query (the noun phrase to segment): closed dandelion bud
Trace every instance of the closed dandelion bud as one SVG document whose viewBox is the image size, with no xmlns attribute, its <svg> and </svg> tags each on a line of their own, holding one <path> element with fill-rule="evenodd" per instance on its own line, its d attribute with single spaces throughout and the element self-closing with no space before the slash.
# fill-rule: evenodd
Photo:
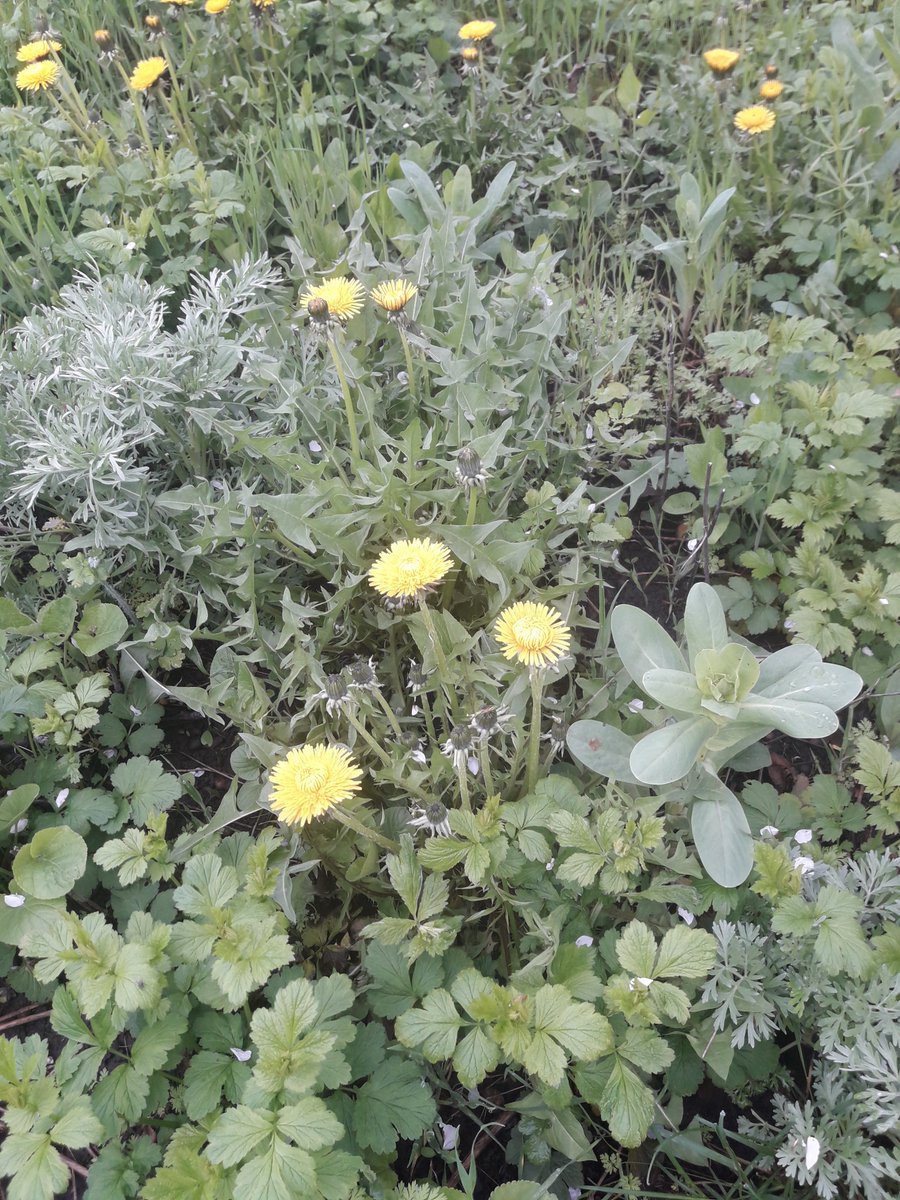
<svg viewBox="0 0 900 1200">
<path fill-rule="evenodd" d="M 94 33 L 94 39 L 97 46 L 102 50 L 107 50 L 110 46 L 112 42 L 111 36 L 108 30 L 104 29 L 97 29 Z"/>
<path fill-rule="evenodd" d="M 329 313 L 329 307 L 327 301 L 320 297 L 312 297 L 307 304 L 307 310 L 311 318 L 318 321 L 327 321 Z"/>
<path fill-rule="evenodd" d="M 780 69 L 774 64 L 769 63 L 765 69 L 766 78 L 773 79 L 777 77 Z"/>
<path fill-rule="evenodd" d="M 408 676 L 408 684 L 410 692 L 413 696 L 427 689 L 427 677 L 421 664 L 413 663 L 410 666 Z"/>
<path fill-rule="evenodd" d="M 460 486 L 468 491 L 474 487 L 484 486 L 488 475 L 484 470 L 479 456 L 472 447 L 464 447 L 458 452 L 455 476 Z"/>
<path fill-rule="evenodd" d="M 326 711 L 330 714 L 344 706 L 351 698 L 347 684 L 342 675 L 337 674 L 325 676 L 322 689 L 314 698 L 325 702 Z"/>
<path fill-rule="evenodd" d="M 457 725 L 453 727 L 447 740 L 441 750 L 453 763 L 457 767 L 464 767 L 467 761 L 469 752 L 473 745 L 474 739 L 470 725 Z"/>
<path fill-rule="evenodd" d="M 354 660 L 349 667 L 350 687 L 368 689 L 377 687 L 378 683 L 373 661 L 361 657 Z"/>
<path fill-rule="evenodd" d="M 461 55 L 465 62 L 470 63 L 474 63 L 478 61 L 480 53 L 476 46 L 467 46 L 462 49 Z"/>
</svg>

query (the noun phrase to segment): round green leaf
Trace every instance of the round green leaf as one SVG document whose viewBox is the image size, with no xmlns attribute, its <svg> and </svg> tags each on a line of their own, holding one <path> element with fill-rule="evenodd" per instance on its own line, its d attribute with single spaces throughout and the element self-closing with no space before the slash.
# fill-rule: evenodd
<svg viewBox="0 0 900 1200">
<path fill-rule="evenodd" d="M 25 895 L 44 900 L 65 896 L 84 872 L 87 858 L 87 847 L 82 837 L 67 826 L 60 826 L 39 831 L 28 845 L 24 846 L 17 854 L 13 864 L 13 873 L 15 884 Z"/>
<path fill-rule="evenodd" d="M 72 640 L 85 655 L 91 657 L 116 644 L 124 637 L 128 627 L 128 621 L 119 607 L 113 604 L 94 602 L 86 606 Z"/>
<path fill-rule="evenodd" d="M 573 757 L 598 774 L 627 783 L 637 782 L 629 767 L 629 758 L 635 744 L 631 737 L 617 728 L 597 721 L 585 720 L 574 722 L 569 728 L 566 738 L 568 748 Z"/>
</svg>

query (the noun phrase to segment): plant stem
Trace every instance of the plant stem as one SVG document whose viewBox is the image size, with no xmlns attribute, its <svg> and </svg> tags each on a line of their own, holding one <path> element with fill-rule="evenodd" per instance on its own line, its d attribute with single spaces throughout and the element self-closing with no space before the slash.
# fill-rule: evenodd
<svg viewBox="0 0 900 1200">
<path fill-rule="evenodd" d="M 476 487 L 472 487 L 469 492 L 467 515 L 465 525 L 470 528 L 474 523 L 476 514 L 478 494 Z"/>
<path fill-rule="evenodd" d="M 398 330 L 403 348 L 406 363 L 409 391 L 413 401 L 414 407 L 417 407 L 417 400 L 416 377 L 411 350 L 406 334 L 402 326 L 398 326 Z"/>
<path fill-rule="evenodd" d="M 482 738 L 479 747 L 479 755 L 485 787 L 487 797 L 494 795 L 494 787 L 492 774 L 492 770 L 490 764 L 490 750 L 487 738 Z"/>
<path fill-rule="evenodd" d="M 394 731 L 398 737 L 402 735 L 402 730 L 395 714 L 379 689 L 375 687 L 374 693 L 378 702 L 385 713 Z"/>
<path fill-rule="evenodd" d="M 432 614 L 427 605 L 424 595 L 419 594 L 418 602 L 435 655 L 437 666 L 438 679 L 435 691 L 440 710 L 441 717 L 448 733 L 451 722 L 448 711 L 447 698 L 444 686 L 450 679 L 447 661 L 439 641 Z"/>
<path fill-rule="evenodd" d="M 391 760 L 387 754 L 368 732 L 350 708 L 345 708 L 344 711 L 348 721 L 369 746 L 380 758 L 384 766 L 389 767 L 391 764 Z"/>
<path fill-rule="evenodd" d="M 427 693 L 423 692 L 420 697 L 422 705 L 422 709 L 429 737 L 432 745 L 437 745 L 437 738 L 432 715 L 430 702 L 428 698 Z"/>
<path fill-rule="evenodd" d="M 536 668 L 531 674 L 532 713 L 527 756 L 526 779 L 526 794 L 533 792 L 537 781 L 539 766 L 539 756 L 541 725 L 541 700 L 544 682 L 543 672 Z"/>
<path fill-rule="evenodd" d="M 361 458 L 361 450 L 352 398 L 347 380 L 334 337 L 329 333 L 327 340 L 329 349 L 342 392 L 350 438 L 352 459 L 357 463 Z"/>
<path fill-rule="evenodd" d="M 397 843 L 365 825 L 352 815 L 338 806 L 333 806 L 330 813 L 347 828 L 368 839 L 383 848 L 395 854 L 400 854 L 400 848 Z"/>
<path fill-rule="evenodd" d="M 462 809 L 467 812 L 471 812 L 471 807 L 468 784 L 467 773 L 467 763 L 464 761 L 457 766 L 457 772 L 459 783 Z"/>
</svg>

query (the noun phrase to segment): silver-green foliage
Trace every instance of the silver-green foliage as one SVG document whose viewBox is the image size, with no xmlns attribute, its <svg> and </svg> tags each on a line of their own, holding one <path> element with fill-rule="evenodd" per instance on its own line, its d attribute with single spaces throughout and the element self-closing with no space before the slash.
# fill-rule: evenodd
<svg viewBox="0 0 900 1200">
<path fill-rule="evenodd" d="M 684 651 L 647 613 L 628 605 L 619 605 L 612 614 L 612 634 L 626 673 L 659 707 L 643 711 L 653 728 L 636 740 L 613 728 L 594 721 L 576 722 L 568 732 L 568 746 L 574 755 L 592 769 L 627 783 L 666 787 L 680 782 L 692 801 L 691 826 L 698 853 L 710 876 L 723 886 L 733 887 L 747 879 L 753 863 L 749 825 L 737 798 L 718 776 L 726 766 L 747 770 L 767 759 L 748 754 L 773 728 L 799 738 L 822 738 L 838 729 L 837 712 L 857 696 L 863 680 L 850 669 L 825 663 L 813 647 L 794 644 L 770 655 L 750 645 L 730 640 L 721 603 L 714 589 L 699 582 L 690 590 L 684 614 Z"/>
<path fill-rule="evenodd" d="M 38 506 L 87 529 L 84 545 L 102 545 L 146 537 L 154 519 L 152 497 L 187 474 L 204 472 L 205 456 L 198 452 L 196 434 L 218 411 L 245 404 L 264 352 L 250 343 L 251 327 L 235 330 L 234 321 L 260 305 L 266 291 L 280 282 L 280 274 L 265 260 L 244 259 L 233 268 L 196 279 L 173 329 L 167 326 L 166 287 L 124 274 L 98 279 L 81 276 L 61 291 L 58 304 L 37 310 L 13 330 L 11 347 L 0 358 L 0 393 L 4 398 L 0 427 L 0 480 L 9 509 L 22 520 L 32 520 Z"/>
</svg>

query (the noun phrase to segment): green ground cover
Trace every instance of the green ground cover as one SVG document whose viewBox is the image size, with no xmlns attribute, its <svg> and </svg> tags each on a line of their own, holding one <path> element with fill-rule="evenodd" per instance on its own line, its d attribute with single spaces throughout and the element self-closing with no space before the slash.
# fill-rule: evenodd
<svg viewBox="0 0 900 1200">
<path fill-rule="evenodd" d="M 898 461 L 900 3 L 682 0 L 505 0 L 465 12 L 430 0 L 84 0 L 67 6 L 9 1 L 0 7 L 6 70 L 0 73 L 0 793 L 0 1178 L 10 1200 L 461 1200 L 685 1197 L 697 1200 L 884 1200 L 900 1182 L 900 867 L 900 511 Z"/>
</svg>

